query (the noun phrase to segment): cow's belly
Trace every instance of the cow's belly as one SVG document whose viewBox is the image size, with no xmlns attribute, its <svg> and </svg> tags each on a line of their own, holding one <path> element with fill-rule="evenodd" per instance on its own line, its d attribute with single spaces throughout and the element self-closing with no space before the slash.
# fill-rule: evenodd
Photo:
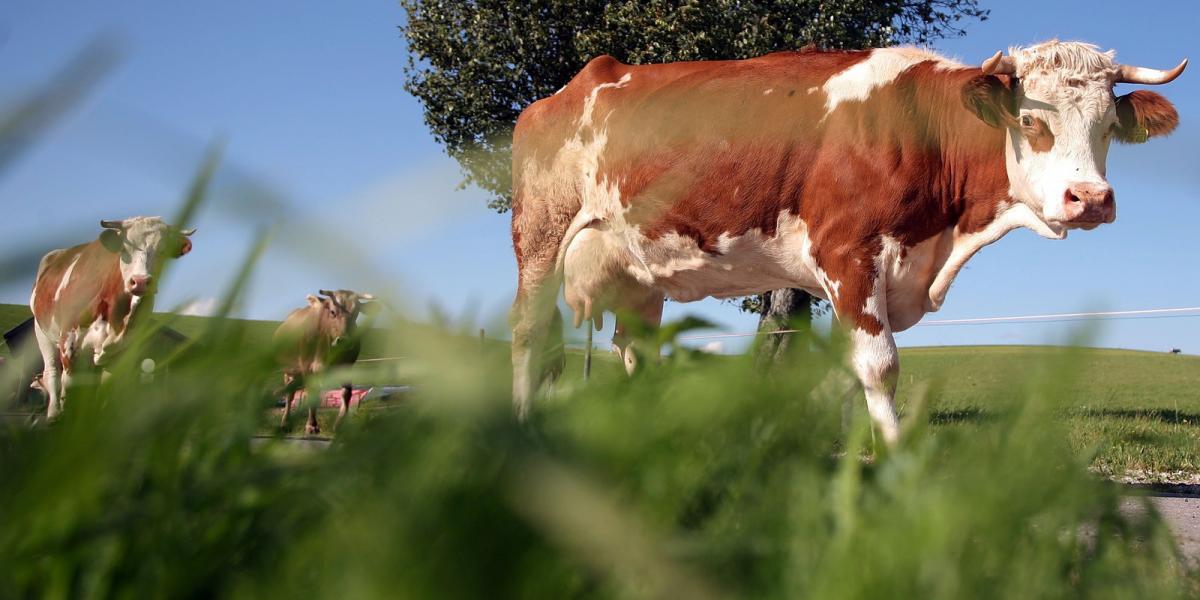
<svg viewBox="0 0 1200 600">
<path fill-rule="evenodd" d="M 769 290 L 788 287 L 804 289 L 820 297 L 827 297 L 822 275 L 812 259 L 809 251 L 810 241 L 801 223 L 782 229 L 775 235 L 769 237 L 756 230 L 736 237 L 721 236 L 716 253 L 703 251 L 694 239 L 673 232 L 654 239 L 647 238 L 634 228 L 616 229 L 602 223 L 585 229 L 571 242 L 566 251 L 564 263 L 565 293 L 568 304 L 577 310 L 590 302 L 593 314 L 597 308 L 610 309 L 619 302 L 618 297 L 631 293 L 630 287 L 654 291 L 681 302 L 695 301 L 710 296 L 721 298 L 755 294 Z"/>
<path fill-rule="evenodd" d="M 793 232 L 767 237 L 755 230 L 736 237 L 721 236 L 717 252 L 704 252 L 693 239 L 672 233 L 655 240 L 641 240 L 637 247 L 640 252 L 639 261 L 633 265 L 635 275 L 659 289 L 673 299 L 684 302 L 697 300 L 710 296 L 721 298 L 748 295 L 786 287 L 800 288 L 812 291 L 823 297 L 825 293 L 817 270 L 808 253 L 809 240 L 803 232 Z"/>
<path fill-rule="evenodd" d="M 602 311 L 628 308 L 625 299 L 660 294 L 685 303 L 711 296 L 720 298 L 749 295 L 780 288 L 800 288 L 828 301 L 830 292 L 839 286 L 812 259 L 812 242 L 802 221 L 781 218 L 777 235 L 767 237 L 756 229 L 737 237 L 721 236 L 716 252 L 704 252 L 693 239 L 673 232 L 653 240 L 644 236 L 635 228 L 618 228 L 600 221 L 582 230 L 567 246 L 564 257 L 565 296 L 568 304 L 580 315 L 594 315 Z M 907 248 L 886 237 L 878 264 L 887 281 L 886 302 L 889 324 L 892 331 L 903 331 L 914 325 L 926 314 L 930 286 L 949 255 L 953 237 L 950 230 Z"/>
</svg>

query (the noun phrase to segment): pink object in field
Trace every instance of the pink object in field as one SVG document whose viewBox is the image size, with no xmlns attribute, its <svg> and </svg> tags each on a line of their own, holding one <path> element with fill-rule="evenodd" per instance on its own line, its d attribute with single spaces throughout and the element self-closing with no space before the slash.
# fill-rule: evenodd
<svg viewBox="0 0 1200 600">
<path fill-rule="evenodd" d="M 326 390 L 322 392 L 321 408 L 341 408 L 343 391 L 340 389 Z M 362 389 L 353 389 L 351 395 L 351 407 L 357 406 L 362 400 L 371 390 L 371 387 Z M 301 389 L 294 397 L 293 404 L 293 408 L 300 406 L 306 398 L 306 391 Z"/>
</svg>

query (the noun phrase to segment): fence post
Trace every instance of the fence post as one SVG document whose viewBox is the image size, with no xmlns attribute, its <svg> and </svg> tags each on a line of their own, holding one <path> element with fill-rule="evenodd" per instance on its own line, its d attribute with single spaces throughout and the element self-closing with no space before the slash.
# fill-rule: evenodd
<svg viewBox="0 0 1200 600">
<path fill-rule="evenodd" d="M 589 319 L 586 334 L 586 342 L 583 363 L 583 376 L 585 382 L 589 380 L 591 368 L 593 328 L 593 323 Z"/>
<path fill-rule="evenodd" d="M 485 329 L 480 327 L 479 332 L 479 336 L 480 348 L 481 352 L 486 352 Z"/>
</svg>

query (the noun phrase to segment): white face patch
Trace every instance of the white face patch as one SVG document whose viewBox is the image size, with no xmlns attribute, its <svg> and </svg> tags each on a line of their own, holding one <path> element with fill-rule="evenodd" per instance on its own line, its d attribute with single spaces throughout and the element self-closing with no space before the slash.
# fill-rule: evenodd
<svg viewBox="0 0 1200 600">
<path fill-rule="evenodd" d="M 931 52 L 913 48 L 888 48 L 873 50 L 868 58 L 836 74 L 828 79 L 822 88 L 826 96 L 826 116 L 832 113 L 841 103 L 856 101 L 860 102 L 868 99 L 874 89 L 890 84 L 902 73 L 913 65 L 928 61 L 933 61 L 943 68 L 952 68 L 962 66 Z"/>
<path fill-rule="evenodd" d="M 1112 87 L 1116 69 L 1112 53 L 1099 52 L 1094 46 L 1078 43 L 1048 43 L 1026 49 L 1012 49 L 1012 55 L 1017 67 L 1017 85 L 1014 92 L 1018 101 L 1016 123 L 1008 128 L 1006 144 L 1006 163 L 1011 186 L 1010 195 L 1030 206 L 1042 219 L 1056 227 L 1067 219 L 1064 197 L 1072 185 L 1106 186 L 1106 160 L 1112 131 L 1117 119 Z M 1022 126 L 1021 120 L 1046 128 L 1052 142 L 1049 148 L 1036 148 L 1030 139 L 1028 127 Z"/>
<path fill-rule="evenodd" d="M 147 277 L 152 275 L 156 268 L 160 248 L 170 228 L 159 217 L 135 217 L 125 220 L 122 230 L 123 247 L 120 253 L 120 267 L 123 279 L 127 283 L 134 277 Z"/>
</svg>

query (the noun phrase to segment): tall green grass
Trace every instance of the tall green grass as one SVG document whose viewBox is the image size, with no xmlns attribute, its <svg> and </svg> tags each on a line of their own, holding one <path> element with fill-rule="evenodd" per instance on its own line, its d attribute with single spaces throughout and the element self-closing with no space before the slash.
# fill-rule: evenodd
<svg viewBox="0 0 1200 600">
<path fill-rule="evenodd" d="M 407 376 L 419 391 L 399 409 L 346 423 L 328 450 L 299 450 L 285 440 L 252 440 L 279 387 L 268 352 L 246 351 L 246 327 L 215 318 L 199 342 L 168 361 L 169 377 L 146 383 L 131 349 L 104 382 L 85 377 L 69 398 L 65 418 L 47 427 L 8 425 L 0 434 L 0 588 L 17 595 L 74 596 L 575 597 L 1172 597 L 1191 591 L 1167 531 L 1154 514 L 1136 521 L 1118 512 L 1119 490 L 1087 473 L 1088 457 L 1072 450 L 1052 413 L 1065 381 L 1033 373 L 987 424 L 930 433 L 924 400 L 910 403 L 904 442 L 891 452 L 873 445 L 859 401 L 845 426 L 839 397 L 824 382 L 841 367 L 835 350 L 806 357 L 802 367 L 762 376 L 749 360 L 719 359 L 678 351 L 633 379 L 603 376 L 540 403 L 531 423 L 512 420 L 506 363 L 469 341 L 392 331 L 395 352 L 417 357 Z"/>
</svg>

